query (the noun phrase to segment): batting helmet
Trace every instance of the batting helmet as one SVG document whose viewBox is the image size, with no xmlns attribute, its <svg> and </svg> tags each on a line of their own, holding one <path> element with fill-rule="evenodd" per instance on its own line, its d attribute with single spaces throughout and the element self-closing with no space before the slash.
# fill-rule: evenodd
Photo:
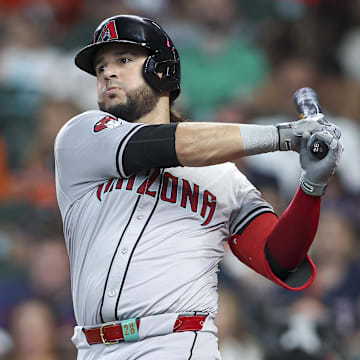
<svg viewBox="0 0 360 360">
<path fill-rule="evenodd" d="M 118 15 L 104 20 L 95 30 L 92 43 L 81 50 L 75 57 L 75 64 L 81 69 L 93 75 L 96 75 L 94 64 L 96 54 L 100 47 L 110 43 L 121 43 L 137 45 L 148 50 L 149 54 L 143 66 L 143 76 L 150 86 L 157 90 L 170 92 L 170 97 L 172 101 L 180 94 L 180 60 L 178 52 L 169 36 L 166 33 L 157 23 L 150 19 L 131 15 Z M 162 77 L 157 76 L 158 73 L 163 73 Z"/>
</svg>

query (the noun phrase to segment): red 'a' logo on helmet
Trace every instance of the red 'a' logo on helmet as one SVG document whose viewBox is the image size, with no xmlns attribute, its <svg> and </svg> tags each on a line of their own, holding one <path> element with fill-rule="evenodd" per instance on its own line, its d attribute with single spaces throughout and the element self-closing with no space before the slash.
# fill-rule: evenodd
<svg viewBox="0 0 360 360">
<path fill-rule="evenodd" d="M 99 42 L 104 42 L 109 41 L 114 39 L 118 39 L 118 36 L 115 24 L 115 20 L 113 20 L 108 23 L 105 26 L 102 30 L 96 41 Z"/>
</svg>

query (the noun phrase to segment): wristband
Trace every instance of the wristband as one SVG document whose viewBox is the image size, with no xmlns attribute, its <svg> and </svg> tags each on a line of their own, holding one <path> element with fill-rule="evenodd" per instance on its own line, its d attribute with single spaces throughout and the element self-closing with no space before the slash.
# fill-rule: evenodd
<svg viewBox="0 0 360 360">
<path fill-rule="evenodd" d="M 244 155 L 252 155 L 270 152 L 277 151 L 279 150 L 279 136 L 278 131 L 276 127 L 271 125 L 247 125 L 241 124 L 240 129 L 243 142 L 243 149 Z"/>
</svg>

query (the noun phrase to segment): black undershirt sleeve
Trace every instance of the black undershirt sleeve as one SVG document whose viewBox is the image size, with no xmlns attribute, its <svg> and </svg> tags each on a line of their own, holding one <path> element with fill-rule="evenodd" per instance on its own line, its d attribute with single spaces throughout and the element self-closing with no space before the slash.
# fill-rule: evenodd
<svg viewBox="0 0 360 360">
<path fill-rule="evenodd" d="M 178 123 L 169 123 L 171 124 L 151 125 L 143 127 L 132 136 L 125 147 L 122 159 L 123 163 L 123 167 L 125 174 L 129 176 L 137 172 L 153 168 L 163 168 L 181 166 L 177 158 L 175 148 L 175 133 Z"/>
</svg>

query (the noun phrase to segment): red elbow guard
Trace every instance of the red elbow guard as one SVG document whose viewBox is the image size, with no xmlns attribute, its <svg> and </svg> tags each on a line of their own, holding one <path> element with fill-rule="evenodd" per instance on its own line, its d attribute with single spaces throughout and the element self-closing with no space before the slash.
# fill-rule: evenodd
<svg viewBox="0 0 360 360">
<path fill-rule="evenodd" d="M 285 288 L 294 291 L 301 291 L 308 287 L 312 282 L 315 276 L 316 268 L 308 255 L 295 271 L 288 272 L 286 277 L 281 279 L 275 274 L 271 268 L 265 252 L 266 243 L 269 235 L 277 222 L 276 216 L 271 213 L 263 213 L 256 218 L 249 224 L 241 235 L 235 235 L 230 238 L 229 245 L 234 255 L 242 262 L 258 273 Z"/>
</svg>

